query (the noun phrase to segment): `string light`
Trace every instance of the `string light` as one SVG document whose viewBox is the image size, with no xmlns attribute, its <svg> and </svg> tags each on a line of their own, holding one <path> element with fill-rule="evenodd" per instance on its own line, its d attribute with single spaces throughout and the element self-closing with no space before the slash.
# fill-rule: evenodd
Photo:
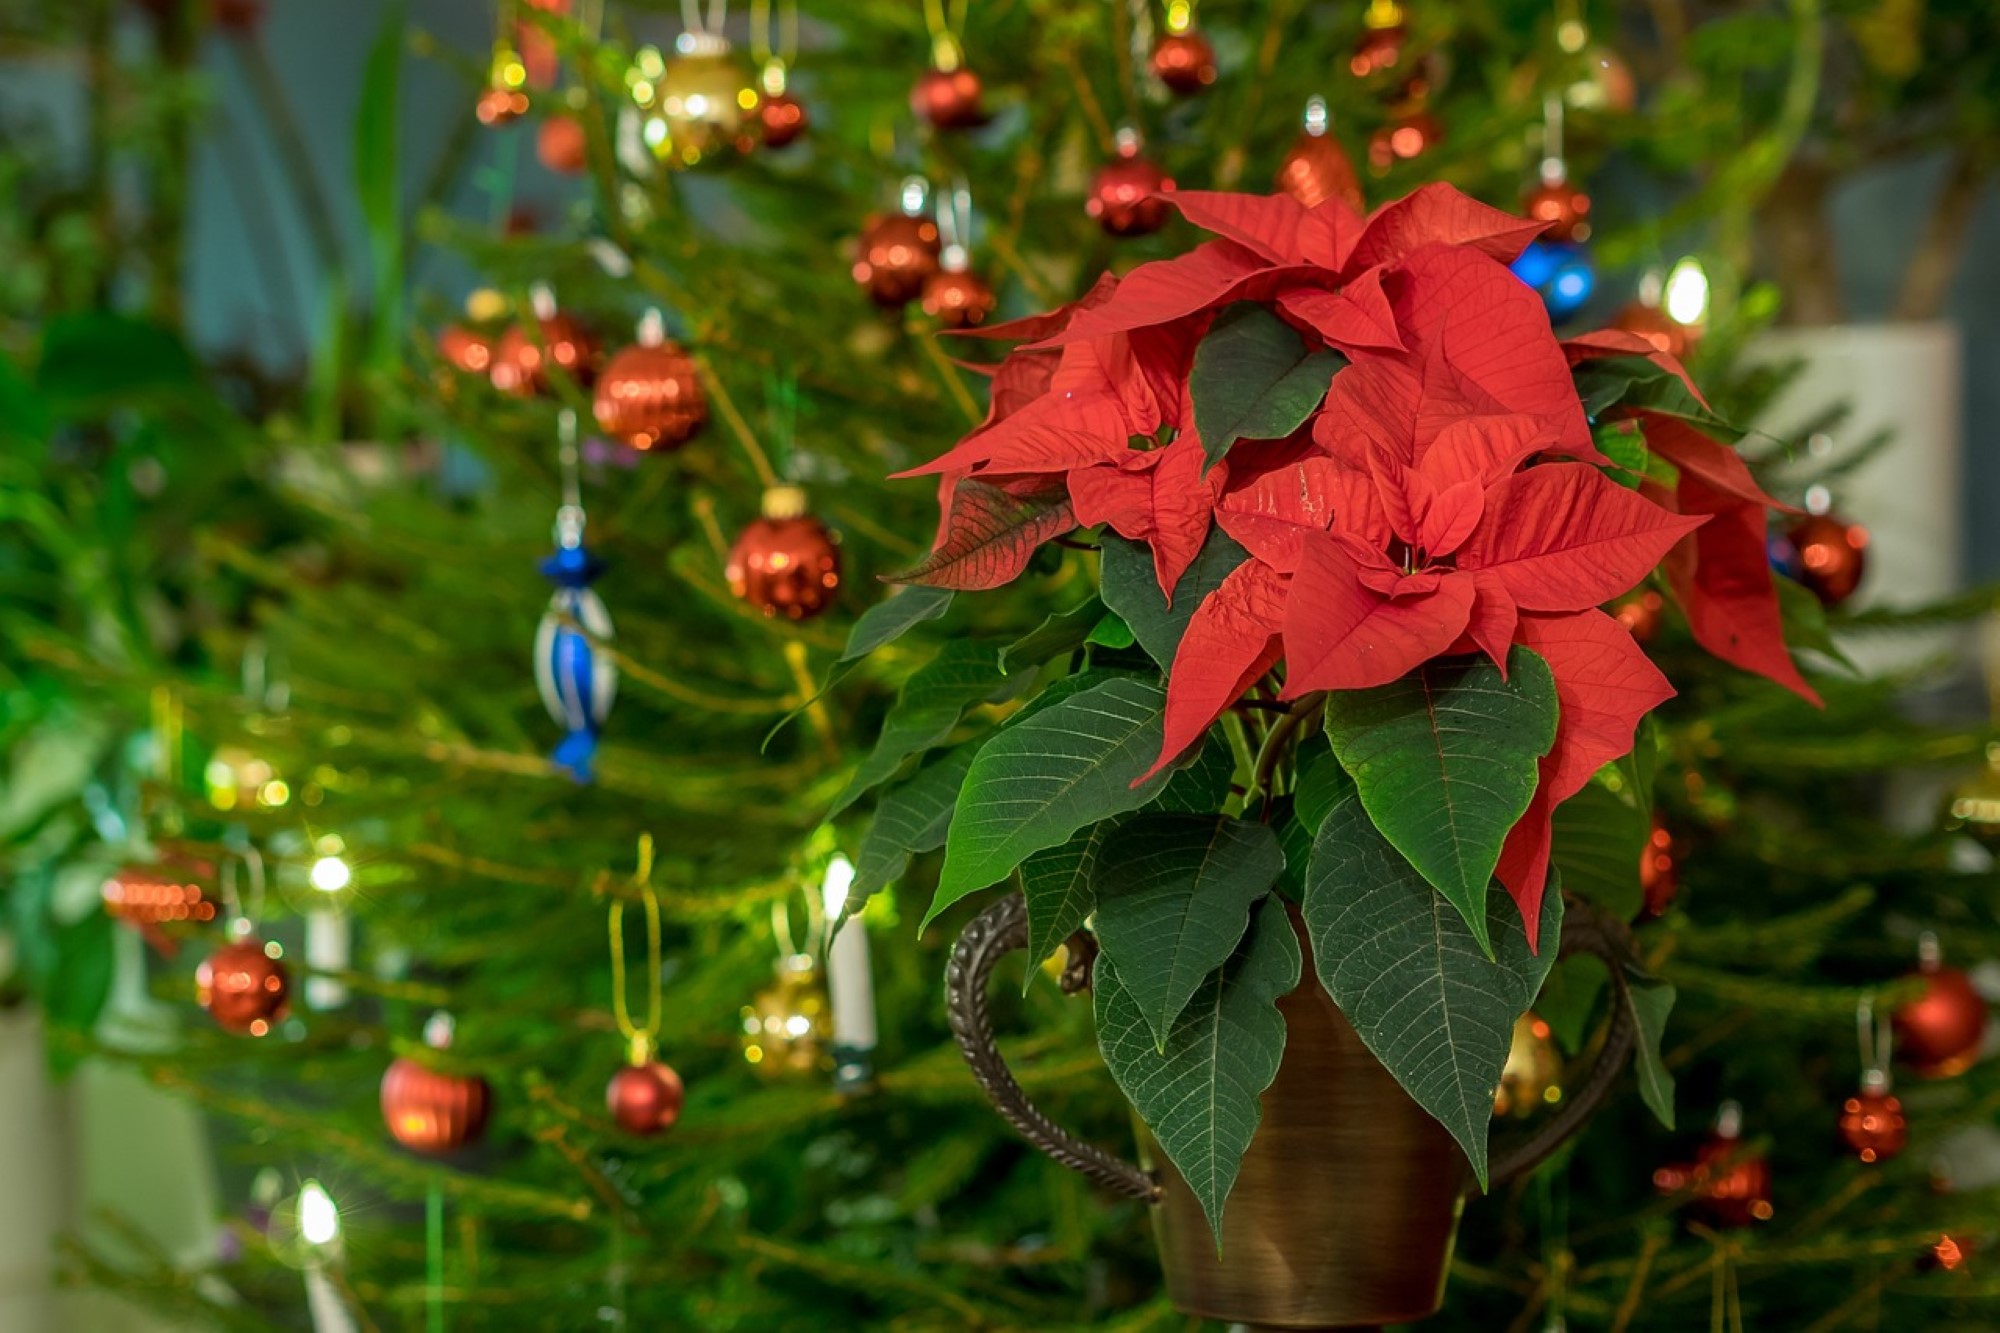
<svg viewBox="0 0 2000 1333">
<path fill-rule="evenodd" d="M 299 1233 L 306 1242 L 315 1246 L 329 1246 L 338 1241 L 340 1233 L 340 1223 L 338 1210 L 331 1196 L 317 1180 L 308 1180 L 302 1187 L 298 1198 L 297 1211 Z"/>
<path fill-rule="evenodd" d="M 1669 272 L 1664 289 L 1664 307 L 1669 317 L 1684 325 L 1699 325 L 1704 322 L 1708 311 L 1710 286 L 1703 267 L 1698 260 L 1690 256 L 1679 260 Z"/>
</svg>

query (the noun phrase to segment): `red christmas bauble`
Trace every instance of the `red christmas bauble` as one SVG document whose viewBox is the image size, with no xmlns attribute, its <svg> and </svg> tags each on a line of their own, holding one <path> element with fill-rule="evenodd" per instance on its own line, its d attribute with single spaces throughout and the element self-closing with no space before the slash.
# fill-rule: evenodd
<svg viewBox="0 0 2000 1333">
<path fill-rule="evenodd" d="M 910 93 L 910 105 L 916 115 L 938 129 L 951 130 L 971 128 L 983 124 L 986 118 L 982 103 L 983 91 L 981 80 L 973 71 L 961 65 L 949 70 L 932 66 L 918 80 Z"/>
<path fill-rule="evenodd" d="M 1559 242 L 1573 242 L 1587 239 L 1589 232 L 1588 217 L 1591 205 L 1589 195 L 1564 181 L 1544 181 L 1527 194 L 1522 210 L 1529 219 L 1550 224 L 1544 234 L 1547 239 Z"/>
<path fill-rule="evenodd" d="M 1350 70 L 1356 77 L 1365 78 L 1392 68 L 1399 62 L 1408 30 L 1399 22 L 1385 27 L 1365 29 L 1358 40 L 1350 60 Z"/>
<path fill-rule="evenodd" d="M 605 1092 L 608 1113 L 628 1133 L 645 1136 L 661 1133 L 673 1127 L 680 1115 L 684 1096 L 682 1080 L 673 1069 L 657 1061 L 651 1061 L 646 1064 L 621 1068 L 611 1079 Z"/>
<path fill-rule="evenodd" d="M 1385 171 L 1397 163 L 1414 159 L 1441 141 L 1445 132 L 1441 121 L 1427 112 L 1416 111 L 1402 116 L 1375 131 L 1370 140 L 1369 153 L 1370 164 L 1378 172 Z"/>
<path fill-rule="evenodd" d="M 570 114 L 552 114 L 542 121 L 537 133 L 537 157 L 544 167 L 559 174 L 582 174 L 587 162 L 587 136 L 581 121 Z"/>
<path fill-rule="evenodd" d="M 559 53 L 552 37 L 539 25 L 518 18 L 514 26 L 515 43 L 530 86 L 544 88 L 553 86 L 559 71 Z M 525 0 L 530 7 L 554 14 L 567 14 L 570 8 L 569 0 Z"/>
<path fill-rule="evenodd" d="M 446 1153 L 474 1142 L 482 1135 L 490 1112 L 491 1090 L 483 1078 L 442 1073 L 406 1057 L 391 1062 L 380 1085 L 380 1105 L 387 1131 L 403 1146 L 422 1153 Z"/>
<path fill-rule="evenodd" d="M 437 338 L 437 349 L 442 359 L 457 370 L 470 374 L 488 375 L 492 367 L 494 350 L 492 340 L 464 326 L 452 325 L 441 330 Z"/>
<path fill-rule="evenodd" d="M 940 271 L 927 278 L 922 295 L 922 309 L 948 327 L 961 328 L 977 326 L 991 313 L 997 302 L 996 295 L 982 277 L 967 271 Z"/>
<path fill-rule="evenodd" d="M 1838 1127 L 1841 1138 L 1863 1163 L 1872 1163 L 1888 1161 L 1902 1151 L 1908 1140 L 1908 1125 L 1900 1100 L 1884 1089 L 1871 1090 L 1866 1087 L 1844 1101 Z"/>
<path fill-rule="evenodd" d="M 1663 825 L 1655 823 L 1641 854 L 1639 879 L 1647 915 L 1660 916 L 1673 904 L 1678 892 L 1678 875 L 1672 833 Z"/>
<path fill-rule="evenodd" d="M 494 127 L 506 124 L 526 114 L 530 104 L 528 94 L 520 89 L 493 84 L 482 91 L 475 104 L 476 117 L 483 124 Z"/>
<path fill-rule="evenodd" d="M 1828 515 L 1809 515 L 1790 529 L 1790 539 L 1799 554 L 1801 566 L 1800 581 L 1828 607 L 1838 606 L 1854 594 L 1865 574 L 1868 533 L 1863 526 Z"/>
<path fill-rule="evenodd" d="M 1645 589 L 1624 598 L 1613 606 L 1613 617 L 1641 643 L 1650 641 L 1657 633 L 1664 609 L 1664 597 L 1654 589 Z"/>
<path fill-rule="evenodd" d="M 941 247 L 938 226 L 929 219 L 895 212 L 870 219 L 862 233 L 853 275 L 878 305 L 891 309 L 900 307 L 919 296 L 927 279 L 938 270 Z"/>
<path fill-rule="evenodd" d="M 1200 31 L 1191 28 L 1180 32 L 1163 33 L 1156 41 L 1149 62 L 1152 73 L 1172 92 L 1184 96 L 1198 93 L 1215 82 L 1217 73 L 1215 53 L 1211 43 Z"/>
<path fill-rule="evenodd" d="M 761 129 L 763 146 L 772 149 L 783 148 L 803 136 L 809 127 L 810 119 L 805 105 L 787 92 L 766 95 L 759 105 L 758 116 Z"/>
<path fill-rule="evenodd" d="M 841 566 L 838 548 L 831 533 L 819 520 L 804 512 L 804 496 L 792 487 L 777 487 L 766 493 L 764 516 L 747 525 L 732 547 L 725 566 L 725 575 L 733 593 L 767 616 L 781 615 L 796 622 L 818 615 L 831 605 L 840 582 Z"/>
<path fill-rule="evenodd" d="M 1303 130 L 1294 142 L 1275 177 L 1277 186 L 1307 208 L 1313 208 L 1328 198 L 1339 197 L 1358 213 L 1365 210 L 1363 192 L 1351 160 L 1330 131 L 1318 134 Z"/>
<path fill-rule="evenodd" d="M 617 353 L 599 374 L 594 391 L 593 411 L 598 424 L 609 435 L 638 450 L 674 451 L 698 433 L 708 418 L 705 398 L 693 360 L 672 341 L 654 345 L 636 344 Z"/>
<path fill-rule="evenodd" d="M 1746 1156 L 1732 1114 L 1726 1113 L 1722 1124 L 1698 1147 L 1695 1162 L 1661 1167 L 1653 1175 L 1655 1187 L 1661 1194 L 1692 1193 L 1695 1209 L 1712 1225 L 1723 1228 L 1738 1228 L 1769 1220 L 1774 1212 L 1771 1199 L 1772 1175 L 1767 1159 Z"/>
<path fill-rule="evenodd" d="M 1927 981 L 1925 993 L 1899 1007 L 1893 1015 L 1896 1056 L 1926 1077 L 1948 1077 L 1962 1072 L 1974 1062 L 1981 1048 L 1988 1020 L 1987 1004 L 1962 971 L 1939 963 L 1926 967 L 1921 974 Z"/>
<path fill-rule="evenodd" d="M 1174 182 L 1154 163 L 1139 155 L 1135 144 L 1098 170 L 1086 201 L 1086 213 L 1108 233 L 1117 237 L 1143 236 L 1157 231 L 1167 222 L 1169 205 L 1157 195 L 1175 189 Z"/>
<path fill-rule="evenodd" d="M 1692 355 L 1699 342 L 1700 330 L 1693 326 L 1683 324 L 1673 319 L 1658 307 L 1635 301 L 1622 308 L 1613 319 L 1613 327 L 1643 338 L 1660 352 L 1684 361 Z"/>
<path fill-rule="evenodd" d="M 116 920 L 143 928 L 184 922 L 203 923 L 214 920 L 216 913 L 215 903 L 207 898 L 199 885 L 184 877 L 156 867 L 129 867 L 118 871 L 102 883 L 101 896 L 107 915 Z"/>
<path fill-rule="evenodd" d="M 282 1020 L 288 1011 L 289 979 L 284 963 L 267 951 L 265 943 L 251 936 L 224 944 L 198 965 L 195 975 L 196 999 L 226 1031 L 254 1036 L 265 1036 L 275 1022 Z"/>
<path fill-rule="evenodd" d="M 541 339 L 538 345 L 519 324 L 507 329 L 494 349 L 490 377 L 496 389 L 519 396 L 531 396 L 547 387 L 547 366 L 553 364 L 580 381 L 588 381 L 597 353 L 595 341 L 572 319 L 559 313 L 539 321 Z"/>
</svg>

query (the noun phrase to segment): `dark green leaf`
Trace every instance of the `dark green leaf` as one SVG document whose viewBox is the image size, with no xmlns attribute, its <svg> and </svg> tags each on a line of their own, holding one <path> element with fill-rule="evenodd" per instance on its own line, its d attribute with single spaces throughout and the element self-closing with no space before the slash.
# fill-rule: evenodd
<svg viewBox="0 0 2000 1333">
<path fill-rule="evenodd" d="M 1130 649 L 1138 642 L 1131 628 L 1117 613 L 1106 611 L 1087 637 L 1086 643 L 1113 649 Z"/>
<path fill-rule="evenodd" d="M 963 785 L 947 841 L 946 857 L 935 899 L 924 924 L 957 900 L 1001 881 L 1028 855 L 1064 843 L 1081 827 L 1143 806 L 1156 796 L 1169 776 L 1162 772 L 1135 788 L 1132 783 L 1157 760 L 1163 741 L 1164 689 L 1154 682 L 1120 676 L 1080 691 L 1054 705 L 1016 719 L 983 746 Z"/>
<path fill-rule="evenodd" d="M 1197 607 L 1249 554 L 1217 527 L 1211 531 L 1203 547 L 1175 585 L 1171 605 L 1160 591 L 1151 550 L 1145 545 L 1106 533 L 1101 550 L 1101 582 L 1104 601 L 1131 629 L 1137 640 L 1164 671 L 1170 668 L 1182 636 Z"/>
<path fill-rule="evenodd" d="M 1507 835 L 1525 811 L 1539 782 L 1539 761 L 1553 745 L 1558 709 L 1552 676 L 1540 656 L 1518 646 L 1510 652 L 1508 680 L 1484 657 L 1432 662 L 1400 680 L 1373 689 L 1335 692 L 1327 700 L 1325 724 L 1332 748 L 1359 791 L 1362 806 L 1390 844 L 1458 909 L 1482 949 L 1491 956 L 1486 907 L 1487 889 Z"/>
<path fill-rule="evenodd" d="M 864 793 L 892 776 L 907 758 L 938 745 L 951 733 L 966 708 L 993 697 L 1003 687 L 994 647 L 974 641 L 954 640 L 946 643 L 935 658 L 912 675 L 885 719 L 874 749 L 863 761 L 831 807 L 829 818 L 842 812 Z"/>
<path fill-rule="evenodd" d="M 889 596 L 868 609 L 855 622 L 837 663 L 846 663 L 858 659 L 899 638 L 915 625 L 940 618 L 949 608 L 956 594 L 949 590 L 916 585 L 892 590 Z"/>
<path fill-rule="evenodd" d="M 1035 665 L 1076 650 L 1086 642 L 1093 628 L 1105 612 L 1101 598 L 1092 596 L 1075 607 L 1049 615 L 1037 629 L 1003 648 L 999 658 L 1001 670 L 1010 673 L 1023 665 Z"/>
<path fill-rule="evenodd" d="M 1085 922 L 1096 906 L 1093 884 L 1099 855 L 1122 818 L 1113 816 L 1080 831 L 1062 845 L 1035 853 L 1022 862 L 1020 871 L 1028 919 L 1031 966 L 1024 982 L 1024 992 L 1033 979 L 1036 967 Z"/>
<path fill-rule="evenodd" d="M 1533 1006 L 1536 1013 L 1549 1023 L 1553 1035 L 1560 1048 L 1571 1055 L 1579 1054 L 1584 1047 L 1594 1006 L 1608 979 L 1603 962 L 1593 954 L 1579 952 L 1566 959 L 1559 959 L 1551 970 Z"/>
<path fill-rule="evenodd" d="M 1641 809 L 1629 795 L 1630 781 L 1620 781 L 1627 790 L 1614 793 L 1600 776 L 1558 807 L 1553 816 L 1553 858 L 1567 889 L 1598 904 L 1618 917 L 1630 919 L 1644 902 L 1639 880 L 1640 864 L 1653 822 L 1650 808 Z"/>
<path fill-rule="evenodd" d="M 1221 459 L 1238 439 L 1280 439 L 1294 432 L 1326 396 L 1334 373 L 1348 363 L 1340 353 L 1322 347 L 1316 349 L 1266 306 L 1253 302 L 1239 302 L 1223 311 L 1197 348 L 1189 383 L 1195 422 L 1209 467 Z"/>
<path fill-rule="evenodd" d="M 1127 990 L 1113 962 L 1100 956 L 1094 975 L 1095 1007 L 1100 1048 L 1112 1075 L 1202 1205 L 1213 1235 L 1220 1237 L 1224 1205 L 1261 1118 L 1259 1098 L 1275 1077 L 1285 1049 L 1285 1022 L 1275 1003 L 1298 984 L 1301 966 L 1299 946 L 1283 904 L 1269 898 L 1257 912 L 1246 942 L 1229 963 L 1205 979 L 1168 1035 L 1164 1050 L 1157 1046 L 1138 1002 Z"/>
<path fill-rule="evenodd" d="M 1539 954 L 1530 953 L 1518 912 L 1505 894 L 1491 895 L 1487 931 L 1497 944 L 1489 958 L 1465 922 L 1377 830 L 1356 794 L 1347 793 L 1328 812 L 1314 845 L 1303 906 L 1319 979 L 1365 1043 L 1413 1098 L 1445 1126 L 1464 1148 L 1483 1189 L 1487 1173 L 1487 1137 L 1496 1087 L 1510 1047 L 1514 1021 L 1532 1004 L 1555 957 L 1562 913 L 1561 896 L 1553 876 L 1542 901 Z"/>
<path fill-rule="evenodd" d="M 1833 638 L 1827 624 L 1824 604 L 1805 586 L 1789 578 L 1774 576 L 1773 583 L 1776 588 L 1786 642 L 1795 648 L 1811 649 L 1828 657 L 1857 674 L 1859 669 Z"/>
<path fill-rule="evenodd" d="M 44 332 L 41 357 L 36 373 L 36 388 L 54 411 L 70 414 L 189 393 L 200 383 L 196 363 L 176 334 L 158 325 L 105 313 L 78 313 L 51 318 Z"/>
<path fill-rule="evenodd" d="M 1219 813 L 1229 797 L 1235 766 L 1234 756 L 1228 745 L 1206 736 L 1189 757 L 1183 760 L 1151 807 L 1162 811 L 1207 814 Z"/>
<path fill-rule="evenodd" d="M 1118 964 L 1130 998 L 1137 1004 L 1163 1051 L 1172 1026 L 1201 982 L 1230 956 L 1247 927 L 1251 906 L 1268 892 L 1285 863 L 1274 832 L 1263 824 L 1219 816 L 1144 813 L 1124 821 L 1106 844 L 1094 877 L 1096 908 L 1094 927 L 1104 954 Z"/>
<path fill-rule="evenodd" d="M 1642 1098 L 1647 1106 L 1667 1129 L 1674 1129 L 1674 1079 L 1666 1068 L 1661 1055 L 1661 1046 L 1668 1017 L 1676 998 L 1675 987 L 1627 968 L 1629 1005 L 1638 1028 L 1634 1063 Z"/>
<path fill-rule="evenodd" d="M 882 797 L 856 855 L 856 876 L 849 893 L 850 913 L 874 894 L 905 874 L 911 856 L 943 846 L 959 789 L 977 748 L 969 743 L 950 750 Z"/>
</svg>

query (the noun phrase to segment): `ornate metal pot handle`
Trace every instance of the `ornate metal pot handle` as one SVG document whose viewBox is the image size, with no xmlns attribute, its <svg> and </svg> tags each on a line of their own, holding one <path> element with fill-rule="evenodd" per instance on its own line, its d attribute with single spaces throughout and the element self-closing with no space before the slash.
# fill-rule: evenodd
<svg viewBox="0 0 2000 1333">
<path fill-rule="evenodd" d="M 1151 1203 L 1160 1199 L 1159 1184 L 1147 1171 L 1063 1131 L 1030 1102 L 1004 1061 L 991 1028 L 987 997 L 989 977 L 1002 956 L 1027 944 L 1025 899 L 1017 892 L 996 903 L 967 925 L 953 949 L 946 975 L 947 1012 L 953 1034 L 978 1083 L 996 1109 L 1028 1142 L 1057 1162 L 1118 1193 Z M 1604 1099 L 1630 1053 L 1637 1030 L 1629 1007 L 1626 968 L 1636 957 L 1628 927 L 1586 903 L 1572 898 L 1566 905 L 1559 958 L 1590 952 L 1605 962 L 1614 992 L 1611 1020 L 1597 1059 L 1560 1112 L 1493 1163 L 1489 1178 L 1495 1186 L 1532 1170 L 1576 1132 Z M 1087 984 L 1087 961 L 1064 974 L 1064 989 L 1075 990 Z"/>
</svg>

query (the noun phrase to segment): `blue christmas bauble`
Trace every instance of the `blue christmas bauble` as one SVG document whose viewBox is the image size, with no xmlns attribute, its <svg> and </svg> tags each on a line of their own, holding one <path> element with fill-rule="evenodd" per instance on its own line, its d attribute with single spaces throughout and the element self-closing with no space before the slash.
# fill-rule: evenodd
<svg viewBox="0 0 2000 1333">
<path fill-rule="evenodd" d="M 1594 291 L 1596 275 L 1593 260 L 1587 247 L 1579 243 L 1535 240 L 1510 266 L 1516 276 L 1540 295 L 1552 320 L 1559 323 L 1573 315 L 1585 305 Z"/>
</svg>

